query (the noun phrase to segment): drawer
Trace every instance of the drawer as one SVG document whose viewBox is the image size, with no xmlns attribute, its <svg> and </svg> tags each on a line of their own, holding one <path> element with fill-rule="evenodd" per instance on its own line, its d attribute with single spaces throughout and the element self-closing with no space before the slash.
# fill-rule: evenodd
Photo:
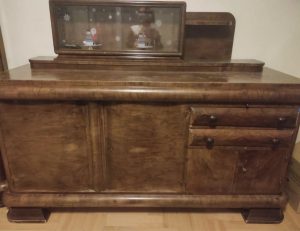
<svg viewBox="0 0 300 231">
<path fill-rule="evenodd" d="M 190 124 L 193 126 L 207 126 L 211 127 L 222 126 L 252 127 L 282 128 L 294 128 L 296 125 L 296 121 L 298 112 L 297 108 L 213 108 L 191 107 L 191 119 Z"/>
<path fill-rule="evenodd" d="M 189 146 L 192 147 L 202 146 L 206 146 L 210 148 L 214 146 L 236 146 L 263 147 L 267 146 L 272 147 L 288 147 L 291 143 L 294 130 L 271 130 L 249 129 L 190 129 L 189 140 Z"/>
</svg>

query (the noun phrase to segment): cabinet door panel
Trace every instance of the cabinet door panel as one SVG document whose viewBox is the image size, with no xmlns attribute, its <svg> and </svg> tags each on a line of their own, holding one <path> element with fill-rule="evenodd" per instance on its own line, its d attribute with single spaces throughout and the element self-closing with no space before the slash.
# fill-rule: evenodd
<svg viewBox="0 0 300 231">
<path fill-rule="evenodd" d="M 238 165 L 236 179 L 236 193 L 241 194 L 277 194 L 281 193 L 282 182 L 284 179 L 285 170 L 287 166 L 287 161 L 288 149 L 276 149 L 272 150 L 268 149 L 262 150 L 253 150 L 249 149 L 249 150 L 240 151 L 239 163 Z"/>
<path fill-rule="evenodd" d="M 2 150 L 7 163 L 8 178 L 9 178 L 11 190 L 16 192 L 33 191 L 44 192 L 53 191 L 61 192 L 86 191 L 90 189 L 88 138 L 86 125 L 87 109 L 86 105 L 79 105 L 68 103 L 2 103 L 0 106 L 0 122 L 2 135 Z"/>
<path fill-rule="evenodd" d="M 182 106 L 172 105 L 159 105 L 119 104 L 106 107 L 107 141 L 107 161 L 106 182 L 108 191 L 125 192 L 179 192 L 183 191 L 184 160 L 187 138 L 187 126 L 188 121 L 186 108 Z"/>
<path fill-rule="evenodd" d="M 219 149 L 217 148 L 209 149 L 205 148 L 189 149 L 188 156 L 186 182 L 187 180 L 187 192 L 194 194 L 231 194 L 233 190 L 233 186 L 235 171 L 239 153 L 238 150 L 232 149 Z"/>
</svg>

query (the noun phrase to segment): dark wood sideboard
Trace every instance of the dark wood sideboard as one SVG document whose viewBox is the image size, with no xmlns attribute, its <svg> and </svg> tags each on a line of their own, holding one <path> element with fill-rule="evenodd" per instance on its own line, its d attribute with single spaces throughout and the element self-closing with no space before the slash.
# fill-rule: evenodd
<svg viewBox="0 0 300 231">
<path fill-rule="evenodd" d="M 235 22 L 233 16 L 227 13 L 188 13 L 186 17 L 184 58 L 155 58 L 139 59 L 124 57 L 104 57 L 61 55 L 55 58 L 41 57 L 30 60 L 32 66 L 26 65 L 0 74 L 0 114 L 1 150 L 6 176 L 1 183 L 4 205 L 9 208 L 8 217 L 11 222 L 46 221 L 45 209 L 83 207 L 157 207 L 180 208 L 239 208 L 246 222 L 265 223 L 276 223 L 283 219 L 283 210 L 287 202 L 285 191 L 287 170 L 299 126 L 300 79 L 263 67 L 264 63 L 253 60 L 231 60 L 231 55 Z"/>
</svg>

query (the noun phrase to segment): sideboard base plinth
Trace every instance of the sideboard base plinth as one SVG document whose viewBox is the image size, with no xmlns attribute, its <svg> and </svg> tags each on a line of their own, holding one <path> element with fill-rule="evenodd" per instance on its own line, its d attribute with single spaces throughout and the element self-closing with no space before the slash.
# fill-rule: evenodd
<svg viewBox="0 0 300 231">
<path fill-rule="evenodd" d="M 243 218 L 246 223 L 251 224 L 277 224 L 282 222 L 284 218 L 284 216 L 282 210 L 283 209 L 277 208 L 279 209 L 274 208 L 276 209 L 246 209 L 241 212 Z"/>
<path fill-rule="evenodd" d="M 10 208 L 7 214 L 7 217 L 10 222 L 17 223 L 46 223 L 50 215 L 50 213 L 48 210 L 39 208 Z"/>
<path fill-rule="evenodd" d="M 18 193 L 4 192 L 3 199 L 5 206 L 10 208 L 13 207 L 57 208 L 108 208 L 117 207 L 121 208 L 140 207 L 149 207 L 156 208 L 160 207 L 169 208 L 252 208 L 283 208 L 287 203 L 287 197 L 285 194 L 277 195 L 199 195 L 153 194 L 115 194 L 81 193 L 74 194 L 36 193 Z"/>
</svg>

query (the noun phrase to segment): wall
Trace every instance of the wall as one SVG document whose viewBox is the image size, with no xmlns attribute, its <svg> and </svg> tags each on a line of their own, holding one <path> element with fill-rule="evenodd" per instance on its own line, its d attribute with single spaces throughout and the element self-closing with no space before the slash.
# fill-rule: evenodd
<svg viewBox="0 0 300 231">
<path fill-rule="evenodd" d="M 13 68 L 28 63 L 28 58 L 40 55 L 54 55 L 52 41 L 52 35 L 50 21 L 50 17 L 47 0 L 0 0 L 0 21 L 6 50 L 6 54 L 9 68 Z"/>
<path fill-rule="evenodd" d="M 235 15 L 237 23 L 235 40 L 233 52 L 233 58 L 253 58 L 265 61 L 267 66 L 295 76 L 300 77 L 300 0 L 234 0 L 186 0 L 188 11 L 225 11 L 233 13 Z M 53 49 L 48 0 L 0 0 L 0 23 L 3 33 L 9 67 L 12 68 L 28 63 L 28 59 L 35 56 L 44 55 L 54 55 Z"/>
</svg>

